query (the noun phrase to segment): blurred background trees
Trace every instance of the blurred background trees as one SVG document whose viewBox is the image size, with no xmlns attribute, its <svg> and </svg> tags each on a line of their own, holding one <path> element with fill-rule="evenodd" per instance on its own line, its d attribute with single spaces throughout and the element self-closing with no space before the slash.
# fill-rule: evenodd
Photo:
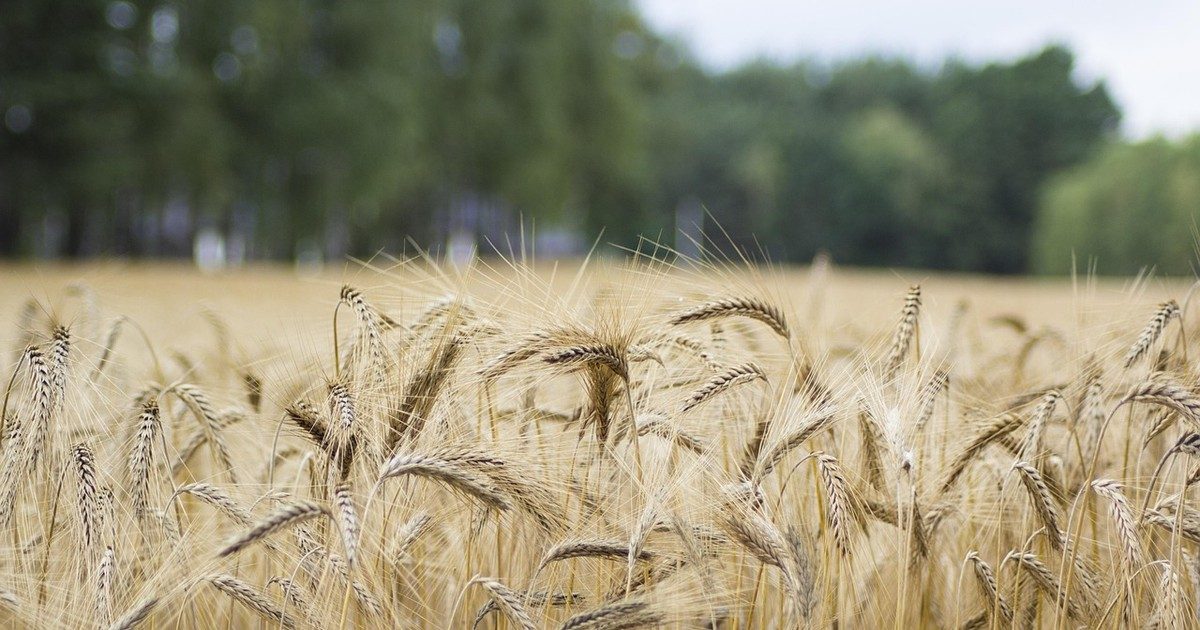
<svg viewBox="0 0 1200 630">
<path fill-rule="evenodd" d="M 751 64 L 718 73 L 698 65 L 683 46 L 651 32 L 629 3 L 611 0 L 518 0 L 500 3 L 430 0 L 390 3 L 98 0 L 50 1 L 18 0 L 0 14 L 0 256 L 190 256 L 199 251 L 232 262 L 256 258 L 318 260 L 404 249 L 407 238 L 432 249 L 449 242 L 496 242 L 534 226 L 541 255 L 580 253 L 603 228 L 605 242 L 634 247 L 640 234 L 671 244 L 677 232 L 734 244 L 777 260 L 807 260 L 823 249 L 845 264 L 894 265 L 1007 273 L 1066 270 L 1074 250 L 1081 256 L 1098 255 L 1103 271 L 1128 272 L 1148 263 L 1183 271 L 1191 257 L 1190 222 L 1200 195 L 1200 150 L 1195 140 L 1179 146 L 1160 140 L 1125 147 L 1116 135 L 1121 113 L 1101 83 L 1080 83 L 1069 50 L 1054 45 L 1014 61 L 977 65 L 951 60 L 933 69 L 898 59 L 869 58 L 838 63 Z"/>
<path fill-rule="evenodd" d="M 1126 272 L 1152 261 L 1157 262 L 1159 271 L 1170 274 L 1194 274 L 1200 212 L 1200 136 L 1193 136 L 1177 143 L 1158 138 L 1134 144 L 1118 144 L 1107 147 L 1095 158 L 1056 177 L 1044 190 L 1043 211 L 1036 226 L 1035 259 L 1037 269 L 1058 273 L 1070 271 L 1071 260 L 1066 254 L 1072 251 L 1095 256 L 1094 260 L 1080 259 L 1079 268 L 1094 267 L 1098 272 L 1109 274 Z"/>
</svg>

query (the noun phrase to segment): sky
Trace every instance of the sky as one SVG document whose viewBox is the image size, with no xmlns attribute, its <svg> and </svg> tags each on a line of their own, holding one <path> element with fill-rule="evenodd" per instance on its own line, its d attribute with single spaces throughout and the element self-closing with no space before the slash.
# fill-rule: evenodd
<svg viewBox="0 0 1200 630">
<path fill-rule="evenodd" d="M 1073 2 L 1058 0 L 910 0 L 906 1 L 866 0 L 837 2 L 806 0 L 635 0 L 654 29 L 685 40 L 697 58 L 709 67 L 723 69 L 760 57 L 783 61 L 806 59 L 830 61 L 867 54 L 901 55 L 934 66 L 949 55 L 980 61 L 1013 59 L 1052 43 L 1063 43 L 1075 52 L 1079 80 L 1088 82 L 1103 78 L 1124 113 L 1123 130 L 1128 137 L 1140 138 L 1159 133 L 1174 137 L 1200 130 L 1200 0 L 1077 0 Z"/>
</svg>

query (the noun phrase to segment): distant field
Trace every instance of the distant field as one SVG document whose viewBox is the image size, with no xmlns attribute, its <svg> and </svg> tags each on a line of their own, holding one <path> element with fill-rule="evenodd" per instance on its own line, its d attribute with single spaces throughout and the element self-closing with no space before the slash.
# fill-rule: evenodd
<svg viewBox="0 0 1200 630">
<path fill-rule="evenodd" d="M 230 316 L 230 325 L 247 335 L 268 336 L 282 325 L 290 330 L 316 331 L 324 327 L 331 310 L 330 301 L 344 282 L 384 289 L 384 293 L 414 290 L 436 298 L 444 287 L 422 275 L 415 285 L 400 281 L 415 277 L 412 273 L 382 274 L 353 265 L 319 272 L 297 271 L 287 266 L 268 266 L 218 273 L 203 273 L 186 264 L 111 264 L 93 265 L 0 265 L 0 313 L 13 313 L 30 297 L 60 302 L 63 289 L 79 281 L 92 287 L 110 311 L 142 318 L 149 331 L 163 329 L 173 335 L 188 334 L 190 325 L 181 330 L 176 324 L 196 316 L 203 304 Z M 926 291 L 925 311 L 942 319 L 965 299 L 977 314 L 990 316 L 1016 312 L 1036 324 L 1064 325 L 1077 312 L 1112 318 L 1113 310 L 1156 302 L 1186 292 L 1189 282 L 1152 279 L 1146 282 L 1111 278 L 1073 281 L 1068 278 L 1017 278 L 943 274 L 912 270 L 880 271 L 833 269 L 820 291 L 824 299 L 820 310 L 853 326 L 885 325 L 895 314 L 880 306 L 897 301 L 911 283 L 920 283 Z M 767 277 L 764 284 L 802 310 L 809 295 L 808 268 L 792 268 Z M 544 279 L 556 278 L 556 287 L 567 288 L 577 270 L 576 263 L 542 264 L 535 272 Z M 491 279 L 468 281 L 469 289 L 484 296 L 497 290 Z M 592 284 L 599 284 L 607 274 L 603 265 L 593 265 Z M 679 274 L 684 284 L 695 280 L 690 274 Z M 485 275 L 504 275 L 499 263 L 492 263 L 500 269 Z"/>
<path fill-rule="evenodd" d="M 489 261 L 469 271 L 409 264 L 384 271 L 350 267 L 313 273 L 274 266 L 211 275 L 173 265 L 0 266 L 0 368 L 8 386 L 0 446 L 0 625 L 15 627 L 508 628 L 1073 627 L 1196 627 L 1200 515 L 1188 493 L 1200 441 L 1200 332 L 1188 282 L 993 278 L 840 269 L 666 269 L 569 263 L 528 268 Z"/>
</svg>

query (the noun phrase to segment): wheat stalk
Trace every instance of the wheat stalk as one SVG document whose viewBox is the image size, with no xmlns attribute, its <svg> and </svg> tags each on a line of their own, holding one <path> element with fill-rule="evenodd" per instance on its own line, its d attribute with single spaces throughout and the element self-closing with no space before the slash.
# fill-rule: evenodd
<svg viewBox="0 0 1200 630">
<path fill-rule="evenodd" d="M 640 601 L 628 601 L 609 604 L 571 617 L 561 626 L 559 630 L 592 630 L 645 627 L 651 627 L 662 622 L 662 615 L 653 611 L 648 603 Z"/>
<path fill-rule="evenodd" d="M 723 524 L 733 540 L 739 544 L 763 564 L 774 566 L 779 570 L 788 591 L 798 608 L 805 608 L 804 603 L 808 598 L 809 589 L 805 585 L 797 565 L 797 560 L 791 553 L 793 547 L 779 530 L 764 518 L 756 514 L 750 513 L 741 517 L 731 514 L 724 519 Z"/>
<path fill-rule="evenodd" d="M 758 471 L 753 478 L 760 479 L 771 473 L 774 469 L 790 452 L 804 443 L 817 434 L 831 427 L 836 417 L 831 410 L 822 410 L 814 415 L 806 422 L 784 437 L 770 449 L 765 457 L 761 457 L 757 465 Z"/>
<path fill-rule="evenodd" d="M 942 493 L 949 491 L 971 462 L 975 459 L 990 445 L 1018 428 L 1023 424 L 1023 420 L 1015 414 L 1004 414 L 990 420 L 985 424 L 977 429 L 973 437 L 962 450 L 958 457 L 951 463 L 941 486 Z"/>
<path fill-rule="evenodd" d="M 130 485 L 129 491 L 135 517 L 142 518 L 148 510 L 149 473 L 153 458 L 153 443 L 157 432 L 161 430 L 160 411 L 157 398 L 150 397 L 143 403 L 139 416 L 133 447 L 129 454 L 128 465 Z"/>
<path fill-rule="evenodd" d="M 839 549 L 844 556 L 850 556 L 851 524 L 859 521 L 850 502 L 847 482 L 837 459 L 826 453 L 818 451 L 812 454 L 817 461 L 822 483 L 826 492 L 827 502 L 826 514 Z"/>
<path fill-rule="evenodd" d="M 543 358 L 544 362 L 548 364 L 574 367 L 578 366 L 603 365 L 623 379 L 627 378 L 628 372 L 628 366 L 625 353 L 612 344 L 594 343 L 590 344 L 573 346 L 549 352 Z"/>
<path fill-rule="evenodd" d="M 488 593 L 492 601 L 507 618 L 515 625 L 525 630 L 536 630 L 537 626 L 532 619 L 525 608 L 519 595 L 494 578 L 474 578 L 471 583 L 481 585 Z"/>
<path fill-rule="evenodd" d="M 1133 575 L 1142 565 L 1144 555 L 1137 531 L 1132 509 L 1120 483 L 1110 479 L 1102 479 L 1091 482 L 1092 487 L 1096 492 L 1110 501 L 1112 518 L 1120 537 L 1124 553 L 1123 558 L 1129 575 Z"/>
<path fill-rule="evenodd" d="M 102 352 L 91 373 L 89 381 L 95 382 L 99 380 L 110 360 L 114 349 L 119 337 L 122 327 L 127 317 L 121 316 L 115 319 L 110 326 L 102 346 Z"/>
<path fill-rule="evenodd" d="M 1180 385 L 1165 379 L 1152 379 L 1136 386 L 1126 395 L 1122 402 L 1139 402 L 1158 405 L 1172 409 L 1178 412 L 1190 421 L 1196 426 L 1200 427 L 1200 399 Z"/>
<path fill-rule="evenodd" d="M 1044 395 L 1040 403 L 1033 411 L 1028 422 L 1029 427 L 1026 436 L 1019 449 L 1018 456 L 1021 460 L 1035 464 L 1041 464 L 1043 458 L 1042 443 L 1046 427 L 1061 396 L 1058 391 L 1053 390 Z"/>
<path fill-rule="evenodd" d="M 326 559 L 336 572 L 343 582 L 349 585 L 362 609 L 374 617 L 381 619 L 384 615 L 383 603 L 363 584 L 351 578 L 350 565 L 337 554 L 328 554 Z"/>
<path fill-rule="evenodd" d="M 508 501 L 488 478 L 472 469 L 467 462 L 446 457 L 440 457 L 436 454 L 401 453 L 384 463 L 379 472 L 379 482 L 404 475 L 416 475 L 440 481 L 478 500 L 489 507 L 502 510 L 508 510 L 510 505 Z"/>
<path fill-rule="evenodd" d="M 255 524 L 247 531 L 230 541 L 218 554 L 223 557 L 231 555 L 240 551 L 257 541 L 264 539 L 283 529 L 323 515 L 327 516 L 329 512 L 325 508 L 314 503 L 303 501 L 298 501 L 280 507 L 262 520 Z"/>
<path fill-rule="evenodd" d="M 227 444 L 222 435 L 222 421 L 206 395 L 199 387 L 191 384 L 183 383 L 175 386 L 172 390 L 179 399 L 183 401 L 193 413 L 206 431 L 206 437 L 210 446 L 224 471 L 230 478 L 231 482 L 236 483 L 237 479 L 234 470 L 234 463 Z"/>
<path fill-rule="evenodd" d="M 1178 513 L 1178 508 L 1176 507 L 1164 513 L 1157 509 L 1148 509 L 1143 517 L 1143 523 L 1156 525 L 1172 535 L 1176 532 L 1185 539 L 1200 545 L 1200 512 L 1186 507 L 1182 513 Z"/>
<path fill-rule="evenodd" d="M 247 608 L 255 612 L 268 621 L 286 628 L 295 628 L 295 622 L 292 617 L 279 608 L 251 585 L 239 579 L 227 574 L 216 574 L 208 576 L 206 580 L 218 590 L 224 593 Z"/>
<path fill-rule="evenodd" d="M 478 372 L 482 376 L 487 380 L 491 381 L 501 376 L 515 366 L 539 354 L 555 335 L 551 333 L 542 331 L 537 331 L 526 334 L 522 341 L 495 357 L 483 366 Z"/>
<path fill-rule="evenodd" d="M 353 566 L 355 560 L 360 532 L 359 521 L 349 482 L 342 482 L 334 489 L 334 503 L 337 508 L 337 514 L 343 541 L 343 545 L 347 562 Z"/>
<path fill-rule="evenodd" d="M 938 395 L 949 388 L 949 372 L 944 370 L 938 370 L 930 379 L 922 389 L 917 407 L 919 411 L 913 423 L 913 435 L 920 435 L 925 427 L 933 416 Z"/>
<path fill-rule="evenodd" d="M 994 572 L 991 566 L 979 556 L 978 552 L 972 551 L 966 557 L 972 564 L 974 574 L 981 593 L 989 609 L 1000 614 L 1002 623 L 1013 623 L 1013 611 L 1009 604 L 999 592 Z"/>
<path fill-rule="evenodd" d="M 1189 626 L 1184 605 L 1187 598 L 1179 573 L 1170 562 L 1164 560 L 1161 564 L 1162 572 L 1159 585 L 1158 603 L 1148 627 L 1156 629 L 1161 628 L 1184 628 Z"/>
<path fill-rule="evenodd" d="M 455 335 L 447 339 L 441 340 L 430 356 L 426 367 L 413 376 L 404 388 L 404 394 L 397 408 L 389 420 L 390 431 L 386 446 L 387 451 L 394 451 L 401 440 L 417 438 L 423 430 L 427 419 L 437 400 L 443 384 L 450 378 L 464 342 L 462 337 Z"/>
<path fill-rule="evenodd" d="M 585 557 L 612 560 L 624 560 L 634 551 L 629 543 L 616 540 L 585 539 L 566 541 L 559 543 L 547 551 L 538 563 L 536 571 L 539 572 L 551 563 L 573 558 Z M 637 560 L 647 561 L 656 557 L 653 552 L 643 549 L 637 551 L 635 556 Z"/>
<path fill-rule="evenodd" d="M 77 482 L 77 505 L 82 543 L 82 548 L 91 550 L 99 541 L 101 518 L 96 477 L 96 471 L 94 455 L 91 449 L 85 444 L 78 444 L 71 448 L 71 455 Z"/>
<path fill-rule="evenodd" d="M 49 353 L 52 387 L 55 405 L 60 406 L 66 393 L 66 385 L 69 368 L 71 341 L 71 335 L 68 327 L 57 325 L 53 327 L 51 343 L 49 347 Z"/>
<path fill-rule="evenodd" d="M 154 610 L 160 604 L 160 599 L 155 596 L 151 596 L 144 599 L 139 602 L 122 617 L 109 626 L 109 630 L 131 630 L 141 624 Z"/>
<path fill-rule="evenodd" d="M 882 431 L 877 422 L 865 408 L 857 414 L 859 427 L 860 442 L 863 458 L 863 465 L 866 471 L 866 477 L 873 487 L 881 492 L 886 491 L 888 484 L 885 474 L 880 453 L 884 448 L 884 438 Z"/>
<path fill-rule="evenodd" d="M 550 593 L 543 591 L 537 592 L 521 592 L 516 594 L 525 607 L 563 606 L 583 602 L 585 597 L 577 593 L 568 594 L 562 593 Z M 487 617 L 490 613 L 499 609 L 495 601 L 490 599 L 476 613 L 472 626 L 472 630 L 478 627 Z"/>
<path fill-rule="evenodd" d="M 229 494 L 219 487 L 203 482 L 198 482 L 181 486 L 175 491 L 175 495 L 188 494 L 200 498 L 230 516 L 240 524 L 247 525 L 253 520 L 248 510 L 237 503 Z"/>
<path fill-rule="evenodd" d="M 327 426 L 324 444 L 332 459 L 339 463 L 339 472 L 342 478 L 346 477 L 352 464 L 359 427 L 357 405 L 346 381 L 335 381 L 328 384 L 328 401 L 332 420 Z"/>
<path fill-rule="evenodd" d="M 314 616 L 313 606 L 311 603 L 311 598 L 305 589 L 291 579 L 279 576 L 274 576 L 268 582 L 268 586 L 274 584 L 278 584 L 284 596 L 285 600 L 289 602 L 303 613 L 311 620 Z"/>
<path fill-rule="evenodd" d="M 375 311 L 367 304 L 360 291 L 348 285 L 343 285 L 340 294 L 340 301 L 350 307 L 356 315 L 359 326 L 365 334 L 366 346 L 370 359 L 367 369 L 369 374 L 375 379 L 384 365 L 384 352 L 380 329 L 381 325 Z"/>
<path fill-rule="evenodd" d="M 115 558 L 113 548 L 109 545 L 104 553 L 96 571 L 97 585 L 96 608 L 100 621 L 104 626 L 112 622 L 113 581 Z"/>
<path fill-rule="evenodd" d="M 894 332 L 890 348 L 885 363 L 885 376 L 890 379 L 895 376 L 906 356 L 911 345 L 916 327 L 921 304 L 921 290 L 920 285 L 912 285 L 906 295 L 900 321 Z"/>
<path fill-rule="evenodd" d="M 24 355 L 33 390 L 32 407 L 32 417 L 23 423 L 13 425 L 16 431 L 5 443 L 3 469 L 0 473 L 0 525 L 7 524 L 13 513 L 16 496 L 20 484 L 36 466 L 40 453 L 45 450 L 52 416 L 59 396 L 55 386 L 55 378 L 44 354 L 31 346 Z"/>
<path fill-rule="evenodd" d="M 1124 357 L 1124 367 L 1128 369 L 1140 358 L 1145 355 L 1161 334 L 1170 320 L 1179 317 L 1181 312 L 1179 305 L 1175 300 L 1170 300 L 1161 304 Z"/>
<path fill-rule="evenodd" d="M 432 516 L 424 512 L 411 518 L 398 530 L 394 536 L 395 543 L 390 555 L 398 560 L 408 555 L 409 550 L 416 541 L 433 526 L 434 520 Z"/>
<path fill-rule="evenodd" d="M 1065 535 L 1060 526 L 1060 519 L 1051 493 L 1041 474 L 1034 466 L 1024 461 L 1018 461 L 1013 464 L 1012 469 L 1018 471 L 1023 484 L 1026 489 L 1035 510 L 1043 524 L 1048 541 L 1051 547 L 1057 551 L 1062 551 L 1065 544 Z"/>
<path fill-rule="evenodd" d="M 766 380 L 765 374 L 761 368 L 753 363 L 745 363 L 730 368 L 712 377 L 688 396 L 679 412 L 685 413 L 728 390 L 748 382 L 759 380 Z"/>
<path fill-rule="evenodd" d="M 1063 589 L 1056 575 L 1033 554 L 1024 552 L 1012 551 L 1005 557 L 1005 563 L 1011 560 L 1030 575 L 1037 587 L 1051 597 L 1055 604 L 1064 609 L 1071 618 L 1081 621 L 1087 619 L 1087 614 Z"/>
<path fill-rule="evenodd" d="M 745 317 L 759 321 L 767 325 L 777 334 L 786 339 L 791 337 L 784 315 L 780 309 L 762 300 L 748 297 L 736 297 L 710 301 L 672 315 L 668 322 L 673 325 L 738 316 Z"/>
<path fill-rule="evenodd" d="M 190 460 L 201 447 L 208 442 L 209 428 L 201 427 L 193 432 L 179 449 L 175 460 L 172 464 L 170 471 L 171 476 L 178 475 L 187 465 Z M 226 413 L 217 415 L 217 428 L 222 430 L 246 418 L 239 413 Z M 227 448 L 222 440 L 218 448 Z"/>
</svg>

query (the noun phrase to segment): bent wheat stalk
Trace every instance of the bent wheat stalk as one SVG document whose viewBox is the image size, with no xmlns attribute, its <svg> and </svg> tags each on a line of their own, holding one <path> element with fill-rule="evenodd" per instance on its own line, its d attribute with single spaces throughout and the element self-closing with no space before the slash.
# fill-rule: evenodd
<svg viewBox="0 0 1200 630">
<path fill-rule="evenodd" d="M 739 298 L 729 298 L 710 301 L 670 316 L 669 323 L 673 325 L 736 316 L 746 317 L 764 323 L 780 336 L 786 339 L 791 337 L 784 315 L 780 309 L 764 301 L 754 298 L 743 297 Z"/>
<path fill-rule="evenodd" d="M 280 530 L 320 516 L 328 516 L 329 512 L 323 507 L 310 502 L 302 501 L 283 506 L 256 524 L 250 529 L 232 540 L 217 555 L 224 557 L 238 552 L 257 541 L 265 539 Z"/>
<path fill-rule="evenodd" d="M 1140 358 L 1145 355 L 1161 334 L 1170 320 L 1178 318 L 1181 312 L 1178 303 L 1174 300 L 1170 300 L 1161 304 L 1147 324 L 1142 330 L 1137 339 L 1126 354 L 1124 360 L 1124 366 L 1127 370 Z"/>
<path fill-rule="evenodd" d="M 286 628 L 295 628 L 295 622 L 292 617 L 278 607 L 252 586 L 244 581 L 227 574 L 215 574 L 205 579 L 218 590 L 224 593 L 250 610 L 254 611 L 266 620 Z"/>
<path fill-rule="evenodd" d="M 688 396 L 680 410 L 681 413 L 685 413 L 726 391 L 742 384 L 758 380 L 766 380 L 765 374 L 761 368 L 753 363 L 746 363 L 729 368 L 723 372 L 712 377 L 703 385 Z"/>
</svg>

